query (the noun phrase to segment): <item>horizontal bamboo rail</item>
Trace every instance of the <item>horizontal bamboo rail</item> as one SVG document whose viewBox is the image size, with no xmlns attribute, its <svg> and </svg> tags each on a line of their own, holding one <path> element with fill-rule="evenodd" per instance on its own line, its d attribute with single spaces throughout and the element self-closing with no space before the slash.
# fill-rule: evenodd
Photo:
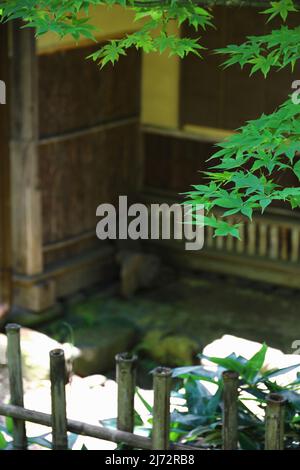
<svg viewBox="0 0 300 470">
<path fill-rule="evenodd" d="M 141 436 L 123 431 L 116 430 L 88 424 L 83 422 L 67 419 L 67 430 L 75 434 L 92 437 L 116 443 L 123 443 L 132 447 L 148 450 L 152 450 L 152 439 Z M 0 415 L 26 421 L 44 426 L 51 427 L 52 425 L 52 418 L 50 414 L 48 414 L 31 410 L 17 406 L 5 404 L 0 404 Z M 182 444 L 176 444 L 172 443 L 170 446 L 171 450 L 205 450 Z"/>
</svg>

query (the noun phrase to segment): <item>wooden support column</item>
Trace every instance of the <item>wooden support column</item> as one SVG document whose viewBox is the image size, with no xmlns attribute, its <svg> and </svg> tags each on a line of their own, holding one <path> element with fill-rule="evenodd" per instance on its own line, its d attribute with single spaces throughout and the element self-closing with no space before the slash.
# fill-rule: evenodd
<svg viewBox="0 0 300 470">
<path fill-rule="evenodd" d="M 0 28 L 0 80 L 4 82 L 6 90 L 5 104 L 0 104 L 0 303 L 11 303 L 11 247 L 10 198 L 10 175 L 9 152 L 9 106 L 8 102 L 9 78 L 8 43 L 8 25 L 2 24 Z"/>
<path fill-rule="evenodd" d="M 37 61 L 34 31 L 30 28 L 20 29 L 21 23 L 15 22 L 12 33 L 11 101 L 11 173 L 13 248 L 13 263 L 15 272 L 30 275 L 38 274 L 43 271 L 42 243 L 41 196 L 38 179 L 38 154 L 37 150 L 38 132 L 38 94 Z"/>
</svg>

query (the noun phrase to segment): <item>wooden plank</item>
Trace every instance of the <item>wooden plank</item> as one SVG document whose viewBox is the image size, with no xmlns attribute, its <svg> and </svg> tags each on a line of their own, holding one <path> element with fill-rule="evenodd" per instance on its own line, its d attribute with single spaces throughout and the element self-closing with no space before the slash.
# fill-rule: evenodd
<svg viewBox="0 0 300 470">
<path fill-rule="evenodd" d="M 258 254 L 263 257 L 267 255 L 267 225 L 264 223 L 260 222 L 259 224 L 258 222 Z"/>
<path fill-rule="evenodd" d="M 229 253 L 230 252 L 234 250 L 235 242 L 235 238 L 230 235 L 229 234 L 226 238 L 226 249 Z M 227 217 L 226 221 L 231 224 L 233 224 L 235 223 L 235 219 L 231 217 Z"/>
<path fill-rule="evenodd" d="M 280 240 L 281 244 L 280 249 L 281 259 L 285 261 L 289 260 L 288 259 L 289 243 L 289 231 L 285 228 L 281 228 L 280 233 Z"/>
<path fill-rule="evenodd" d="M 216 247 L 218 250 L 222 250 L 224 246 L 226 241 L 225 237 L 221 236 L 217 236 L 216 239 Z"/>
<path fill-rule="evenodd" d="M 278 259 L 279 255 L 279 227 L 275 225 L 274 225 L 270 227 L 270 248 L 269 255 L 271 259 Z"/>
<path fill-rule="evenodd" d="M 96 134 L 102 131 L 118 128 L 122 126 L 126 126 L 132 124 L 138 124 L 139 120 L 138 116 L 133 116 L 133 117 L 121 119 L 104 123 L 98 125 L 86 127 L 86 128 L 74 131 L 68 132 L 64 132 L 53 136 L 40 138 L 38 142 L 39 146 L 46 145 L 55 144 L 82 137 L 88 136 L 92 134 Z"/>
<path fill-rule="evenodd" d="M 296 288 L 300 288 L 300 266 L 293 264 L 289 264 L 278 261 L 267 260 L 256 257 L 242 256 L 209 250 L 202 250 L 190 256 L 190 253 L 184 251 L 183 247 L 178 247 L 178 242 L 173 245 L 169 242 L 164 243 L 160 242 L 152 242 L 152 250 L 177 269 L 191 269 L 194 271 L 207 271 L 228 274 L 255 280 L 259 280 L 270 283 Z"/>
<path fill-rule="evenodd" d="M 46 268 L 42 273 L 33 276 L 29 276 L 18 274 L 14 274 L 15 300 L 15 305 L 22 309 L 34 312 L 41 312 L 47 308 L 54 304 L 56 298 L 69 296 L 81 290 L 93 285 L 110 282 L 117 278 L 117 265 L 115 259 L 115 253 L 112 246 L 102 241 L 99 248 L 83 255 L 68 258 L 63 262 L 56 264 L 50 268 Z"/>
<path fill-rule="evenodd" d="M 0 302 L 11 304 L 12 291 L 11 280 L 11 245 L 10 192 L 10 174 L 9 151 L 9 97 L 6 97 L 6 104 L 0 104 Z M 9 84 L 8 47 L 8 29 L 7 25 L 1 25 L 0 32 L 0 79 L 4 81 L 7 89 Z"/>
<path fill-rule="evenodd" d="M 263 112 L 270 112 L 286 99 L 285 97 L 290 93 L 293 76 L 298 76 L 300 68 L 297 63 L 293 72 L 287 68 L 271 74 L 265 80 L 261 74 L 256 74 L 249 78 L 249 72 L 250 68 L 245 66 L 243 70 L 238 66 L 223 70 L 220 66 L 223 60 L 222 56 L 210 53 L 215 49 L 224 47 L 229 44 L 239 44 L 245 42 L 246 36 L 268 34 L 274 26 L 278 27 L 279 21 L 275 20 L 267 25 L 264 15 L 259 14 L 259 10 L 252 7 L 239 8 L 239 7 L 220 6 L 214 8 L 214 23 L 216 29 L 211 28 L 206 31 L 205 38 L 205 46 L 207 50 L 203 52 L 204 60 L 200 61 L 197 57 L 191 54 L 181 61 L 180 119 L 181 125 L 198 125 L 230 130 L 238 128 L 250 119 L 255 119 Z M 184 25 L 183 30 L 183 36 L 197 35 L 190 26 Z M 299 24 L 299 14 L 297 13 L 289 17 L 289 25 Z"/>
<path fill-rule="evenodd" d="M 233 134 L 233 133 L 226 130 L 202 126 L 185 125 L 182 129 L 177 129 L 164 127 L 160 126 L 148 125 L 144 124 L 141 128 L 142 132 L 149 134 L 161 135 L 167 137 L 172 137 L 180 139 L 186 139 L 193 140 L 201 142 L 206 142 L 215 143 Z"/>
<path fill-rule="evenodd" d="M 240 233 L 240 240 L 237 240 L 236 247 L 237 254 L 238 253 L 244 253 L 245 251 L 245 225 L 241 225 L 239 229 Z"/>
<path fill-rule="evenodd" d="M 95 262 L 91 260 L 88 264 L 82 265 L 75 269 L 67 271 L 57 277 L 44 282 L 38 285 L 30 285 L 30 280 L 28 280 L 28 284 L 19 286 L 16 280 L 16 295 L 14 301 L 17 311 L 39 314 L 44 317 L 47 311 L 52 308 L 55 304 L 57 297 L 62 298 L 68 297 L 75 294 L 79 291 L 87 289 L 92 286 L 100 286 L 112 282 L 117 279 L 117 267 L 114 263 L 114 259 L 100 260 L 96 258 Z"/>
<path fill-rule="evenodd" d="M 214 231 L 213 227 L 209 226 L 207 226 L 205 230 L 205 244 L 210 248 L 214 246 L 214 239 L 213 237 Z"/>
<path fill-rule="evenodd" d="M 114 67 L 104 67 L 100 73 L 98 65 L 86 60 L 87 56 L 97 50 L 98 45 L 90 47 L 81 47 L 71 50 L 48 55 L 38 56 L 39 84 L 38 92 L 40 101 L 39 112 L 39 131 L 40 137 L 50 137 L 65 133 L 71 133 L 114 121 L 138 116 L 140 112 L 141 54 L 131 47 L 126 57 L 122 57 Z"/>
<path fill-rule="evenodd" d="M 13 264 L 16 272 L 27 274 L 36 274 L 43 271 L 41 209 L 41 197 L 38 178 L 37 164 L 38 114 L 38 105 L 37 86 L 38 82 L 34 31 L 30 29 L 20 29 L 21 24 L 17 22 L 13 25 L 12 38 L 12 57 L 11 80 L 12 97 L 11 104 L 11 133 L 12 137 L 11 144 L 12 217 L 13 237 Z"/>
<path fill-rule="evenodd" d="M 255 254 L 256 250 L 256 226 L 255 222 L 248 222 L 247 224 L 248 240 L 247 249 L 247 253 L 251 256 L 253 256 Z"/>
<path fill-rule="evenodd" d="M 45 145 L 39 147 L 39 174 L 42 188 L 43 244 L 49 246 L 53 243 L 72 238 L 86 232 L 94 231 L 94 240 L 97 241 L 95 231 L 96 222 L 95 215 L 96 209 L 100 203 L 109 203 L 116 204 L 118 195 L 126 194 L 129 196 L 137 193 L 139 159 L 137 145 L 138 131 L 138 124 L 133 123 L 106 129 L 88 136 L 81 136 L 67 141 Z M 63 256 L 73 256 L 66 250 L 62 250 L 56 256 L 51 258 L 51 262 L 60 261 Z M 48 264 L 49 256 L 44 256 L 44 265 Z"/>
<path fill-rule="evenodd" d="M 295 227 L 293 227 L 291 233 L 291 261 L 294 262 L 298 262 L 299 258 L 299 229 Z"/>
</svg>

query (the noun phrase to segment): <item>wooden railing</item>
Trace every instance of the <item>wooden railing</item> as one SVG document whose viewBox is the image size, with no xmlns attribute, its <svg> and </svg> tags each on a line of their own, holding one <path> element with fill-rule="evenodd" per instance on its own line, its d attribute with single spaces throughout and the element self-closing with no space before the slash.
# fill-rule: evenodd
<svg viewBox="0 0 300 470">
<path fill-rule="evenodd" d="M 255 256 L 270 260 L 275 260 L 293 263 L 299 263 L 300 259 L 300 221 L 291 217 L 275 216 L 267 214 L 263 216 L 257 216 L 251 221 L 248 219 L 243 219 L 240 229 L 240 233 L 241 239 L 239 240 L 231 236 L 225 237 L 217 237 L 213 238 L 212 227 L 206 227 L 205 232 L 205 246 L 209 249 L 222 250 L 223 252 L 234 253 L 238 255 L 242 255 Z M 225 220 L 235 224 L 238 220 L 233 217 L 229 217 Z"/>
</svg>

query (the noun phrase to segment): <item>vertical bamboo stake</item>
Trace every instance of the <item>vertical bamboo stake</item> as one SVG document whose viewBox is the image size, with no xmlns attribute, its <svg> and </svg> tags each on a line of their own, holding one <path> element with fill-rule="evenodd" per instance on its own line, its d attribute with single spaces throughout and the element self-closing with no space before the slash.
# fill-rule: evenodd
<svg viewBox="0 0 300 470">
<path fill-rule="evenodd" d="M 265 450 L 283 450 L 284 446 L 284 425 L 285 405 L 286 401 L 285 398 L 280 395 L 275 393 L 271 393 L 267 399 L 267 403 L 265 423 Z"/>
<path fill-rule="evenodd" d="M 132 433 L 134 429 L 134 398 L 136 382 L 136 374 L 137 356 L 129 353 L 123 353 L 116 355 L 116 375 L 118 387 L 118 411 L 117 426 L 118 430 Z"/>
<path fill-rule="evenodd" d="M 66 397 L 65 393 L 66 371 L 64 352 L 62 349 L 55 349 L 50 352 L 50 370 L 51 392 L 52 418 L 52 446 L 53 450 L 64 450 L 68 449 L 67 425 L 66 410 Z"/>
<path fill-rule="evenodd" d="M 233 450 L 237 449 L 238 439 L 238 374 L 233 371 L 224 371 L 222 375 L 224 384 L 223 399 L 223 450 Z"/>
<path fill-rule="evenodd" d="M 6 326 L 7 342 L 7 356 L 9 376 L 10 392 L 11 399 L 10 404 L 24 407 L 23 390 L 22 367 L 20 341 L 20 326 L 16 324 L 9 324 Z M 15 450 L 23 450 L 27 448 L 27 441 L 25 423 L 23 420 L 13 419 L 13 445 Z"/>
<path fill-rule="evenodd" d="M 170 401 L 171 379 L 171 369 L 162 367 L 158 367 L 153 371 L 154 377 L 153 384 L 154 394 L 153 417 L 152 444 L 153 450 L 169 450 L 169 439 L 170 417 Z"/>
</svg>

